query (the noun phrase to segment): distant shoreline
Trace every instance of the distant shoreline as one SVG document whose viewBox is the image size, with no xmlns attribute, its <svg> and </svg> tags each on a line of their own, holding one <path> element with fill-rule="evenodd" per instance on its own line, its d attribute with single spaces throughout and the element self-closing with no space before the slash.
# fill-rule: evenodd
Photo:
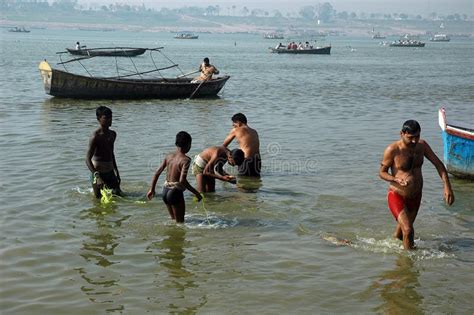
<svg viewBox="0 0 474 315">
<path fill-rule="evenodd" d="M 283 31 L 283 35 L 292 36 L 291 32 L 297 32 L 303 30 L 312 34 L 316 32 L 329 35 L 366 37 L 371 36 L 375 30 L 386 36 L 401 36 L 405 34 L 418 35 L 425 35 L 442 31 L 451 35 L 470 37 L 474 37 L 474 30 L 453 31 L 443 30 L 429 31 L 427 26 L 419 27 L 396 25 L 386 25 L 379 23 L 372 23 L 365 21 L 359 21 L 356 23 L 348 23 L 345 25 L 335 23 L 322 26 L 304 27 L 300 27 Z M 65 23 L 63 22 L 41 22 L 4 20 L 0 20 L 0 27 L 5 28 L 11 28 L 17 26 L 23 26 L 30 29 L 67 29 L 91 31 L 120 31 L 143 32 L 179 32 L 184 27 L 176 26 L 160 26 L 146 27 L 138 25 L 116 24 Z M 219 25 L 210 27 L 196 26 L 186 26 L 184 29 L 197 33 L 236 34 L 242 33 L 255 34 L 264 34 L 270 32 L 281 31 L 281 27 L 275 26 L 262 27 L 262 26 L 247 24 L 228 24 L 220 23 Z"/>
</svg>

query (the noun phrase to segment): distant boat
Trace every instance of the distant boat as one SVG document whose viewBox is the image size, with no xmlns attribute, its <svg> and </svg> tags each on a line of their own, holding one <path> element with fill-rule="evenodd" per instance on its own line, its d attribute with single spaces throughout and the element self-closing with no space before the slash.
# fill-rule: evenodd
<svg viewBox="0 0 474 315">
<path fill-rule="evenodd" d="M 10 29 L 7 31 L 12 32 L 25 33 L 29 33 L 30 31 L 31 30 L 26 30 L 25 27 L 15 27 Z"/>
<path fill-rule="evenodd" d="M 152 57 L 153 65 L 151 69 L 146 71 L 123 69 L 122 65 L 115 64 L 117 73 L 110 77 L 93 75 L 90 70 L 84 67 L 83 61 L 95 57 L 85 56 L 59 63 L 57 65 L 80 61 L 88 75 L 81 74 L 52 68 L 46 60 L 38 64 L 45 91 L 48 94 L 57 97 L 80 99 L 129 99 L 176 98 L 192 98 L 215 97 L 231 76 L 225 75 L 205 81 L 196 81 L 187 76 L 195 73 L 196 71 L 178 76 L 165 76 L 162 72 L 179 66 L 175 63 L 158 69 Z M 162 51 L 163 47 L 158 48 L 146 48 L 150 53 L 157 52 L 164 56 Z M 105 66 L 99 73 L 104 73 Z M 113 68 L 107 72 L 115 72 Z M 67 52 L 59 52 L 60 55 Z M 167 61 L 171 61 L 167 56 Z"/>
<path fill-rule="evenodd" d="M 264 36 L 265 39 L 284 39 L 284 35 L 279 33 L 265 33 Z"/>
<path fill-rule="evenodd" d="M 146 49 L 140 48 L 118 47 L 114 47 L 112 48 L 101 48 L 79 49 L 74 49 L 66 48 L 67 52 L 73 55 L 90 56 L 94 57 L 99 56 L 123 57 L 129 57 L 141 55 L 145 53 Z"/>
<path fill-rule="evenodd" d="M 273 53 L 284 54 L 324 54 L 329 55 L 331 50 L 331 46 L 326 46 L 324 47 L 318 47 L 302 49 L 287 49 L 286 47 L 278 48 L 271 48 L 270 46 L 269 50 Z"/>
<path fill-rule="evenodd" d="M 383 36 L 380 32 L 375 33 L 375 29 L 373 27 L 372 31 L 372 35 L 373 33 L 372 38 L 375 39 L 384 39 L 387 37 Z"/>
<path fill-rule="evenodd" d="M 474 180 L 474 126 L 467 127 L 457 123 L 453 124 L 447 122 L 445 108 L 439 108 L 439 124 L 442 130 L 442 134 L 444 147 L 444 162 L 449 173 L 457 177 Z"/>
<path fill-rule="evenodd" d="M 414 38 L 417 38 L 417 36 L 411 36 L 407 34 L 406 34 L 397 41 L 394 41 L 389 44 L 390 47 L 425 47 L 425 43 L 420 41 Z"/>
<path fill-rule="evenodd" d="M 387 37 L 379 33 L 377 33 L 373 35 L 372 38 L 375 39 L 384 39 Z"/>
<path fill-rule="evenodd" d="M 437 34 L 430 38 L 430 41 L 435 42 L 448 42 L 450 41 L 450 37 L 448 35 L 444 34 Z"/>
<path fill-rule="evenodd" d="M 195 35 L 194 33 L 190 32 L 179 32 L 173 37 L 176 39 L 198 39 L 199 35 Z"/>
</svg>

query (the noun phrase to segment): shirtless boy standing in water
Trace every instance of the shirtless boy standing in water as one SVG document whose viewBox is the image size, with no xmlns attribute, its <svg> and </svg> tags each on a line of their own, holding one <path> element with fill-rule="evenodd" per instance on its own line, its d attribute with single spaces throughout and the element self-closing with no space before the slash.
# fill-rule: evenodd
<svg viewBox="0 0 474 315">
<path fill-rule="evenodd" d="M 117 135 L 115 131 L 108 129 L 112 124 L 112 112 L 110 108 L 103 106 L 101 106 L 96 109 L 96 116 L 100 126 L 93 134 L 90 140 L 86 158 L 86 164 L 91 172 L 92 187 L 95 195 L 98 199 L 102 196 L 100 191 L 104 186 L 113 190 L 113 193 L 117 195 L 121 195 L 120 184 L 121 181 L 114 153 L 114 145 Z"/>
<path fill-rule="evenodd" d="M 400 133 L 401 139 L 389 145 L 385 150 L 379 173 L 380 178 L 390 183 L 387 198 L 389 207 L 394 217 L 398 221 L 397 226 L 393 236 L 403 241 L 404 249 L 414 249 L 414 230 L 413 225 L 415 220 L 421 203 L 423 180 L 421 168 L 425 157 L 435 166 L 444 184 L 444 199 L 449 206 L 454 202 L 454 196 L 446 169 L 444 165 L 432 150 L 426 141 L 420 139 L 421 128 L 418 122 L 414 120 L 409 120 L 404 123 Z"/>
<path fill-rule="evenodd" d="M 185 131 L 181 131 L 176 136 L 175 144 L 177 147 L 177 151 L 168 154 L 154 175 L 152 181 L 150 188 L 147 194 L 147 198 L 151 200 L 155 194 L 155 187 L 161 173 L 166 169 L 166 180 L 163 187 L 162 198 L 167 207 L 167 208 L 172 219 L 179 223 L 183 223 L 185 214 L 185 202 L 183 192 L 187 189 L 194 193 L 199 202 L 202 198 L 201 194 L 196 189 L 191 186 L 187 180 L 187 174 L 192 160 L 185 154 L 190 151 L 192 139 L 190 135 Z"/>
<path fill-rule="evenodd" d="M 259 177 L 261 170 L 261 159 L 259 149 L 260 143 L 257 131 L 247 125 L 247 119 L 245 115 L 241 113 L 237 113 L 231 118 L 233 128 L 223 142 L 223 146 L 226 147 L 236 138 L 241 150 L 244 152 L 245 158 L 242 164 L 238 166 L 239 175 L 246 176 Z"/>
</svg>

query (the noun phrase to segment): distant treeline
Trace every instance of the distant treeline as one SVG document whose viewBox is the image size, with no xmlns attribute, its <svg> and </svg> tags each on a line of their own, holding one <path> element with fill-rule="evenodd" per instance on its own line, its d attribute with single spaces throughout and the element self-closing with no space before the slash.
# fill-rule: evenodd
<svg viewBox="0 0 474 315">
<path fill-rule="evenodd" d="M 119 3 L 104 5 L 87 5 L 79 4 L 77 0 L 56 0 L 50 3 L 45 0 L 0 0 L 1 18 L 17 18 L 35 15 L 41 20 L 53 15 L 75 20 L 79 18 L 81 20 L 91 18 L 109 18 L 116 20 L 136 19 L 146 22 L 152 20 L 156 22 L 176 21 L 185 16 L 197 17 L 258 18 L 287 19 L 299 19 L 307 21 L 319 21 L 325 23 L 354 20 L 430 20 L 453 21 L 471 21 L 474 17 L 464 14 L 438 15 L 435 11 L 426 16 L 397 13 L 386 14 L 378 13 L 360 13 L 341 11 L 336 11 L 331 4 L 327 2 L 313 6 L 305 6 L 294 12 L 283 13 L 278 10 L 250 9 L 245 6 L 230 5 L 223 7 L 218 5 L 203 7 L 192 6 L 173 9 L 165 8 L 148 8 L 144 5 L 131 5 Z M 145 17 L 145 21 L 140 20 Z"/>
</svg>

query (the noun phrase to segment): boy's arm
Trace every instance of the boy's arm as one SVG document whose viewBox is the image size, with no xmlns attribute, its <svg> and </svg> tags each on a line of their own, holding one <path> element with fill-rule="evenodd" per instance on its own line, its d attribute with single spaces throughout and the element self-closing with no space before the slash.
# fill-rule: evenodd
<svg viewBox="0 0 474 315">
<path fill-rule="evenodd" d="M 150 201 L 152 199 L 155 194 L 155 188 L 160 175 L 166 167 L 167 165 L 167 160 L 166 157 L 160 166 L 156 171 L 152 179 L 152 182 L 148 192 L 147 193 L 147 197 Z"/>
<path fill-rule="evenodd" d="M 179 183 L 184 187 L 194 194 L 198 200 L 199 202 L 202 198 L 202 197 L 200 193 L 187 181 L 187 174 L 190 166 L 191 160 L 192 159 L 188 158 L 184 161 L 184 164 L 181 170 L 180 178 Z"/>
<path fill-rule="evenodd" d="M 436 155 L 426 141 L 423 141 L 424 152 L 424 156 L 435 166 L 441 179 L 442 179 L 444 186 L 444 199 L 448 205 L 452 205 L 454 202 L 454 196 L 447 171 L 444 165 L 441 161 Z"/>
<path fill-rule="evenodd" d="M 235 137 L 235 128 L 233 128 L 225 139 L 223 143 L 223 146 L 226 147 L 230 144 Z"/>
<path fill-rule="evenodd" d="M 229 181 L 230 179 L 228 175 L 225 175 L 217 174 L 214 172 L 214 168 L 218 163 L 219 162 L 218 160 L 219 158 L 217 153 L 215 153 L 206 165 L 203 171 L 203 175 L 208 176 L 224 181 Z"/>
<path fill-rule="evenodd" d="M 115 157 L 115 155 L 116 154 L 112 153 L 113 161 L 113 165 L 116 175 L 117 179 L 120 184 L 121 180 L 118 169 Z"/>
<path fill-rule="evenodd" d="M 112 148 L 112 154 L 113 166 L 119 183 L 120 185 L 121 180 L 118 169 L 115 157 L 114 150 L 114 146 L 117 135 L 116 132 L 112 131 L 113 133 L 113 140 L 114 142 Z"/>
<path fill-rule="evenodd" d="M 96 170 L 92 162 L 92 158 L 94 154 L 96 147 L 95 139 L 95 135 L 93 135 L 90 139 L 85 161 L 88 168 L 91 172 L 91 173 L 95 173 L 96 171 Z"/>
</svg>

